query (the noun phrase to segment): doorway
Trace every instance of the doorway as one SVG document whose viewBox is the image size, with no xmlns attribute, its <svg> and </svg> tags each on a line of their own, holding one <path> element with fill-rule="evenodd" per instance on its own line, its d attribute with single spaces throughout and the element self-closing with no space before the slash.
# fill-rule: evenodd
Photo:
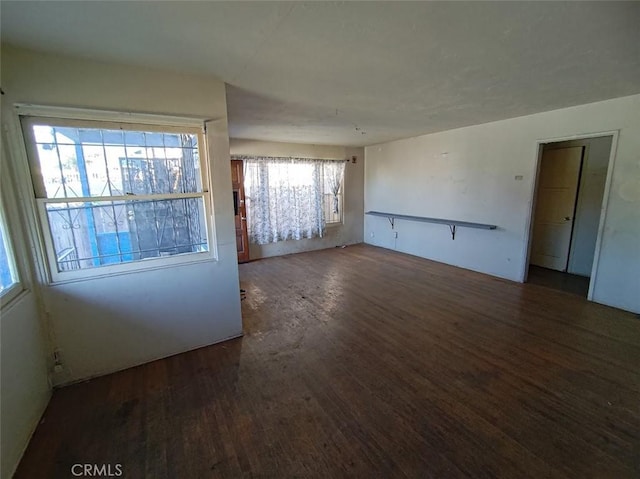
<svg viewBox="0 0 640 479">
<path fill-rule="evenodd" d="M 233 192 L 234 216 L 238 264 L 239 263 L 249 262 L 249 253 L 248 236 L 246 216 L 246 207 L 244 187 L 244 164 L 242 160 L 232 160 L 231 163 L 232 188 Z"/>
<path fill-rule="evenodd" d="M 601 227 L 601 217 L 614 135 L 604 135 L 588 138 L 540 144 L 540 156 L 534 205 L 532 209 L 532 230 L 529 248 L 530 252 L 526 281 L 588 297 L 597 250 L 598 235 Z"/>
</svg>

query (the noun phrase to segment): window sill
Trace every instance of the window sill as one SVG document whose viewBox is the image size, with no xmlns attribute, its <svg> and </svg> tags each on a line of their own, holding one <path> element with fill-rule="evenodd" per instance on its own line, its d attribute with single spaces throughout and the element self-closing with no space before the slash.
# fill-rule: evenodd
<svg viewBox="0 0 640 479">
<path fill-rule="evenodd" d="M 168 258 L 155 258 L 112 266 L 93 268 L 78 271 L 74 274 L 56 273 L 51 278 L 47 286 L 54 287 L 60 285 L 78 282 L 83 282 L 103 279 L 116 276 L 140 274 L 147 272 L 205 263 L 217 262 L 218 258 L 211 252 L 204 252 L 190 254 L 185 257 L 176 256 Z"/>
<path fill-rule="evenodd" d="M 20 283 L 16 283 L 10 288 L 3 292 L 0 298 L 0 308 L 3 314 L 5 314 L 23 299 L 30 291 L 29 289 L 25 289 Z"/>
</svg>

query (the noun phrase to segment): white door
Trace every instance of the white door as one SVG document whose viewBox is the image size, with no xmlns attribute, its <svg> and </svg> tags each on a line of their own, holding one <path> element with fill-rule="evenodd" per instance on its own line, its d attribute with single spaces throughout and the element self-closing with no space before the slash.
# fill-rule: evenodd
<svg viewBox="0 0 640 479">
<path fill-rule="evenodd" d="M 583 147 L 571 147 L 544 151 L 540 170 L 536 208 L 535 212 L 531 264 L 560 271 L 566 271 L 568 261 L 578 185 L 583 152 Z"/>
</svg>

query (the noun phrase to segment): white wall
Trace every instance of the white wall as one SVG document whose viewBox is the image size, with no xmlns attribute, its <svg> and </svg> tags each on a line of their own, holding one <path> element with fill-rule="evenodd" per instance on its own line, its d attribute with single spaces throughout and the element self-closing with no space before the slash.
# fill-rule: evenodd
<svg viewBox="0 0 640 479">
<path fill-rule="evenodd" d="M 640 127 L 640 95 L 627 97 L 448 131 L 366 147 L 365 152 L 365 209 L 495 224 L 500 228 L 493 231 L 460 228 L 453 242 L 446 226 L 400 221 L 396 223 L 399 238 L 394 238 L 386 219 L 367 216 L 365 220 L 365 242 L 521 282 L 525 273 L 531 204 L 534 187 L 539 142 L 586 134 L 620 130 L 596 278 L 592 278 L 594 301 L 640 313 Z"/>
<path fill-rule="evenodd" d="M 50 393 L 45 356 L 47 349 L 40 326 L 40 321 L 34 293 L 26 292 L 2 312 L 0 319 L 1 329 L 1 383 L 2 397 L 0 403 L 0 412 L 1 460 L 0 476 L 8 478 L 12 475 L 45 408 L 50 397 Z"/>
<path fill-rule="evenodd" d="M 250 244 L 250 258 L 255 259 L 327 248 L 363 242 L 364 174 L 364 149 L 338 146 L 296 144 L 235 139 L 230 139 L 230 145 L 231 155 L 252 155 L 282 157 L 296 157 L 326 159 L 343 159 L 357 157 L 356 163 L 347 163 L 345 167 L 343 211 L 343 223 L 339 225 L 331 225 L 327 227 L 326 235 L 322 238 L 284 241 L 263 245 Z"/>
<path fill-rule="evenodd" d="M 11 172 L 7 169 L 4 135 L 3 135 L 0 164 L 2 197 L 7 221 L 10 225 L 10 233 L 22 288 L 22 292 L 18 297 L 3 298 L 0 313 L 0 382 L 2 394 L 0 405 L 0 477 L 11 477 L 49 400 L 51 392 L 47 371 L 47 357 L 50 357 L 50 346 L 47 341 L 47 335 L 42 323 L 31 281 L 31 265 L 27 258 L 24 229 L 17 207 L 16 195 L 11 186 Z"/>
<path fill-rule="evenodd" d="M 612 136 L 602 137 L 553 143 L 544 146 L 545 151 L 550 149 L 574 147 L 584 147 L 584 155 L 580 177 L 578 195 L 567 272 L 589 277 L 591 274 L 601 210 L 612 143 Z"/>
<path fill-rule="evenodd" d="M 55 339 L 66 368 L 65 373 L 54 378 L 55 383 L 64 383 L 118 370 L 240 335 L 242 330 L 233 218 L 225 91 L 224 84 L 215 78 L 180 74 L 159 70 L 101 63 L 15 49 L 4 45 L 2 49 L 3 122 L 8 122 L 14 131 L 19 128 L 10 107 L 15 102 L 183 116 L 218 120 L 210 124 L 208 134 L 218 260 L 43 287 L 42 294 Z M 11 160 L 19 166 L 25 161 L 22 145 L 13 145 Z"/>
</svg>

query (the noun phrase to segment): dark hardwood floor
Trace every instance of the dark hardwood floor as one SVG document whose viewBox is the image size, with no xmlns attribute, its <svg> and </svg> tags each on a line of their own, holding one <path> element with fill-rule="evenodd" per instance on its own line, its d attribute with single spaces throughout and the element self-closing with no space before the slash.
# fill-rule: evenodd
<svg viewBox="0 0 640 479">
<path fill-rule="evenodd" d="M 555 271 L 547 268 L 532 265 L 529 267 L 528 282 L 537 285 L 564 291 L 570 293 L 579 295 L 586 298 L 588 294 L 590 278 L 559 271 Z"/>
<path fill-rule="evenodd" d="M 292 477 L 357 478 L 386 477 L 623 478 L 640 477 L 640 321 L 635 315 L 589 302 L 577 296 L 531 284 L 519 284 L 372 247 L 361 245 L 256 261 L 240 266 L 242 286 L 248 292 L 243 304 L 245 337 L 190 352 L 56 391 L 19 468 L 16 478 L 73 477 L 69 470 L 74 463 L 121 464 L 124 478 Z"/>
</svg>

